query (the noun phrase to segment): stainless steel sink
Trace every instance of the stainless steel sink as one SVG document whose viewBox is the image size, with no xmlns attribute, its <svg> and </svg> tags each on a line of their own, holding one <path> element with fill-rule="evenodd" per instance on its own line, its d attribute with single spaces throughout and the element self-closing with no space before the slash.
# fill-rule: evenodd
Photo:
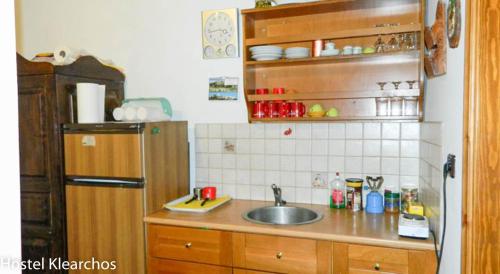
<svg viewBox="0 0 500 274">
<path fill-rule="evenodd" d="M 254 209 L 247 212 L 243 214 L 243 218 L 251 222 L 261 224 L 290 225 L 295 225 L 308 224 L 316 222 L 322 219 L 323 215 L 312 210 L 306 208 L 287 206 L 270 206 L 268 207 L 263 207 Z"/>
</svg>

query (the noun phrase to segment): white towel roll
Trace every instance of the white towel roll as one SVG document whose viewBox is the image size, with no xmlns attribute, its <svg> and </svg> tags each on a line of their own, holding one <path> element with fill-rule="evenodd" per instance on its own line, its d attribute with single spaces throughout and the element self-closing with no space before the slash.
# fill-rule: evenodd
<svg viewBox="0 0 500 274">
<path fill-rule="evenodd" d="M 161 108 L 153 107 L 138 107 L 137 110 L 137 118 L 142 121 L 157 121 L 168 120 L 168 117 L 166 116 Z"/>
<path fill-rule="evenodd" d="M 113 117 L 116 121 L 120 121 L 124 120 L 125 116 L 125 112 L 124 108 L 120 107 L 118 107 L 113 110 Z"/>
<path fill-rule="evenodd" d="M 132 107 L 125 107 L 125 120 L 130 121 L 136 120 L 137 118 L 137 112 L 136 108 Z"/>
<path fill-rule="evenodd" d="M 99 85 L 92 83 L 77 83 L 77 101 L 78 119 L 78 123 L 102 123 L 104 120 L 104 101 L 102 89 Z"/>
</svg>

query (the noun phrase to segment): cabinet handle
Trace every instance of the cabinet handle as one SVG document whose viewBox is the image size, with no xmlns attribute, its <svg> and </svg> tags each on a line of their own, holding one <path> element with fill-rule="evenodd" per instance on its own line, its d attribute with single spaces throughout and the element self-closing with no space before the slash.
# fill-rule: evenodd
<svg viewBox="0 0 500 274">
<path fill-rule="evenodd" d="M 378 271 L 380 270 L 380 265 L 381 264 L 377 263 L 374 265 L 374 269 Z"/>
<path fill-rule="evenodd" d="M 189 242 L 185 244 L 185 248 L 191 248 L 192 244 L 193 243 Z"/>
<path fill-rule="evenodd" d="M 283 257 L 283 253 L 282 252 L 278 252 L 276 255 L 277 260 L 278 259 L 281 259 Z"/>
</svg>

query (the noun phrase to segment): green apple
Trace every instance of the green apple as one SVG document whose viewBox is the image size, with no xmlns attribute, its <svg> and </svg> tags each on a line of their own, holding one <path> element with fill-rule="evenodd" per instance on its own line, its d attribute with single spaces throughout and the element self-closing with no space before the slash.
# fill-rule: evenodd
<svg viewBox="0 0 500 274">
<path fill-rule="evenodd" d="M 323 107 L 319 104 L 315 104 L 311 106 L 309 110 L 309 112 L 313 113 L 316 112 L 321 112 L 323 111 Z"/>
<path fill-rule="evenodd" d="M 331 108 L 330 108 L 326 114 L 329 117 L 337 117 L 338 115 L 339 114 L 337 109 L 333 107 Z"/>
</svg>

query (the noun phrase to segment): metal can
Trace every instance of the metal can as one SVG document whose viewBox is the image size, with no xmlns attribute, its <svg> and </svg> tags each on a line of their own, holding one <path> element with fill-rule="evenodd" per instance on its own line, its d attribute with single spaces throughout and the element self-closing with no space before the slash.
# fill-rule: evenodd
<svg viewBox="0 0 500 274">
<path fill-rule="evenodd" d="M 385 202 L 384 200 L 385 211 L 391 213 L 399 213 L 400 203 L 400 193 L 394 192 L 385 192 Z"/>
<path fill-rule="evenodd" d="M 359 208 L 355 211 L 363 209 L 363 205 L 362 192 L 363 179 L 357 178 L 347 178 L 346 181 L 346 187 L 348 187 L 352 188 L 355 194 L 354 195 L 354 204 Z"/>
<path fill-rule="evenodd" d="M 321 53 L 324 47 L 324 41 L 320 39 L 313 41 L 312 50 L 312 56 L 315 57 L 320 57 L 321 55 Z"/>
</svg>

